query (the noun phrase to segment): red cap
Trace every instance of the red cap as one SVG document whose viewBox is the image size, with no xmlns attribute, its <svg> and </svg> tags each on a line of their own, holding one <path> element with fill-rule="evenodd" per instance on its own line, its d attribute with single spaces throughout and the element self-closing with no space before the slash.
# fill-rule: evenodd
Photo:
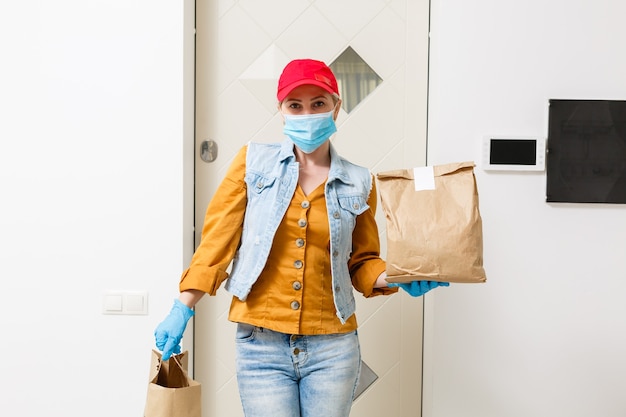
<svg viewBox="0 0 626 417">
<path fill-rule="evenodd" d="M 308 59 L 292 60 L 283 70 L 278 82 L 277 98 L 279 102 L 283 101 L 286 96 L 296 87 L 307 84 L 319 86 L 332 94 L 339 94 L 336 78 L 329 67 L 324 62 Z"/>
</svg>

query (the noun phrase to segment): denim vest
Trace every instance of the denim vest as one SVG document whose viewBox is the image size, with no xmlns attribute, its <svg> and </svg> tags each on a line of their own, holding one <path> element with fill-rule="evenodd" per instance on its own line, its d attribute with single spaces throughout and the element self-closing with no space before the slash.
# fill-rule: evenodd
<svg viewBox="0 0 626 417">
<path fill-rule="evenodd" d="M 240 246 L 234 259 L 231 273 L 225 288 L 244 302 L 266 263 L 276 231 L 293 197 L 298 182 L 299 166 L 293 151 L 293 143 L 288 139 L 283 142 L 271 144 L 249 143 L 247 153 L 245 180 L 247 187 L 247 204 Z M 348 264 L 352 249 L 352 233 L 356 223 L 356 217 L 369 208 L 367 202 L 372 186 L 372 178 L 368 169 L 353 164 L 339 156 L 331 145 L 330 150 L 331 163 L 327 181 L 325 185 L 325 194 L 330 233 L 330 248 L 332 283 L 336 313 L 342 324 L 355 312 L 355 304 Z"/>
</svg>

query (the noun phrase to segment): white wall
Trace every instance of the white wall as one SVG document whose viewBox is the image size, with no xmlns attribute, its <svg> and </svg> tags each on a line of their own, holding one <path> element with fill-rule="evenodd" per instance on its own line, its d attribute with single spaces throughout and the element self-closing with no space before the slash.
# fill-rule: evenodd
<svg viewBox="0 0 626 417">
<path fill-rule="evenodd" d="M 0 416 L 142 416 L 155 326 L 166 315 L 177 292 L 178 279 L 185 263 L 183 247 L 193 245 L 188 222 L 183 213 L 189 198 L 183 179 L 183 133 L 190 119 L 184 112 L 183 68 L 183 1 L 62 0 L 46 2 L 2 2 L 0 9 L 0 199 Z M 150 314 L 143 316 L 114 316 L 101 314 L 102 296 L 106 290 L 148 290 Z"/>
<path fill-rule="evenodd" d="M 476 168 L 485 237 L 485 265 L 489 281 L 483 285 L 455 285 L 438 291 L 429 301 L 429 332 L 427 341 L 425 417 L 587 417 L 591 416 L 622 417 L 626 414 L 626 301 L 626 206 L 594 204 L 549 204 L 545 202 L 545 174 L 488 173 Z M 626 3 L 614 0 L 574 1 L 558 0 L 432 0 L 430 106 L 428 164 L 462 160 L 479 160 L 480 140 L 486 133 L 547 136 L 547 100 L 551 98 L 626 99 L 626 25 Z"/>
</svg>

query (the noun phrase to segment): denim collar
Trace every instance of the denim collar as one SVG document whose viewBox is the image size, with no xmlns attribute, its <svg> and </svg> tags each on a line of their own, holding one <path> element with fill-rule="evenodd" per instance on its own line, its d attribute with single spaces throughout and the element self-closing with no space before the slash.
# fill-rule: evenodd
<svg viewBox="0 0 626 417">
<path fill-rule="evenodd" d="M 335 180 L 339 180 L 345 184 L 349 185 L 353 183 L 345 167 L 345 161 L 337 152 L 331 142 L 330 144 L 330 154 L 331 164 L 327 182 L 329 183 Z M 279 156 L 281 162 L 284 162 L 289 159 L 295 162 L 294 143 L 289 139 L 285 139 L 281 145 Z"/>
</svg>

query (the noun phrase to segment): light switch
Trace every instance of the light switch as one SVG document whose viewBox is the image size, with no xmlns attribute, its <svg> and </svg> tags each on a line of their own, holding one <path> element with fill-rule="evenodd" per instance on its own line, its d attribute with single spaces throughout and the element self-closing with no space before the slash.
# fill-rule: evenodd
<svg viewBox="0 0 626 417">
<path fill-rule="evenodd" d="M 103 308 L 103 312 L 108 313 L 116 313 L 118 314 L 122 312 L 122 308 L 123 304 L 122 297 L 120 294 L 105 294 L 104 299 Z"/>
<path fill-rule="evenodd" d="M 128 313 L 132 312 L 139 314 L 144 313 L 144 308 L 145 302 L 143 294 L 127 294 L 125 300 L 125 309 Z"/>
<path fill-rule="evenodd" d="M 144 315 L 148 314 L 148 295 L 147 291 L 106 291 L 103 297 L 103 314 L 126 315 Z"/>
</svg>

